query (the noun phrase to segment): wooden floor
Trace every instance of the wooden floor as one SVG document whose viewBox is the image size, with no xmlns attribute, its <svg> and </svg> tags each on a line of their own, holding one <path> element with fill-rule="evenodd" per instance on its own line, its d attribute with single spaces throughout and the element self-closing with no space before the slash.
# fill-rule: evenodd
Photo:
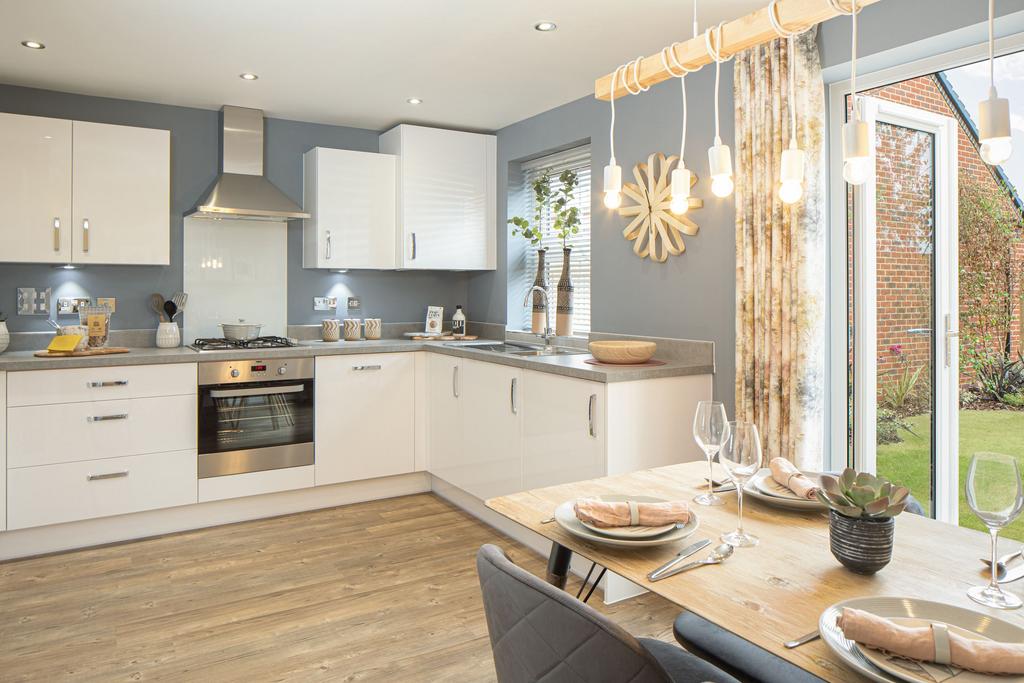
<svg viewBox="0 0 1024 683">
<path fill-rule="evenodd" d="M 126 544 L 0 564 L 0 681 L 135 681 L 168 680 L 211 681 L 490 681 L 494 674 L 474 562 L 479 545 L 493 541 L 506 549 L 514 560 L 536 574 L 543 573 L 544 560 L 432 494 L 423 494 L 184 533 Z M 635 634 L 670 640 L 675 608 L 651 594 L 610 607 L 602 607 L 597 593 L 590 602 Z"/>
</svg>

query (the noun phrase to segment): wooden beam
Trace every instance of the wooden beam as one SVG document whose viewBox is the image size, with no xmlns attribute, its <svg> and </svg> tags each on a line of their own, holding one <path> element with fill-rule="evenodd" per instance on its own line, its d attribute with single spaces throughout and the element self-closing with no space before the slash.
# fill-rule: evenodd
<svg viewBox="0 0 1024 683">
<path fill-rule="evenodd" d="M 778 37 L 769 18 L 767 0 L 766 6 L 748 15 L 724 24 L 722 28 L 722 56 L 729 56 Z M 790 31 L 815 25 L 838 15 L 828 0 L 778 0 L 778 11 L 783 27 Z M 696 38 L 679 42 L 675 49 L 677 60 L 686 68 L 693 70 L 714 62 L 707 53 L 704 34 Z M 639 83 L 646 88 L 674 77 L 664 67 L 660 52 L 642 59 L 639 66 Z M 595 98 L 609 101 L 613 73 L 609 73 L 595 80 Z M 614 97 L 618 98 L 628 94 L 621 72 L 616 82 Z M 858 8 L 874 4 L 881 0 L 857 0 Z M 841 0 L 841 6 L 849 7 L 849 0 Z M 628 69 L 631 77 L 633 69 Z"/>
</svg>

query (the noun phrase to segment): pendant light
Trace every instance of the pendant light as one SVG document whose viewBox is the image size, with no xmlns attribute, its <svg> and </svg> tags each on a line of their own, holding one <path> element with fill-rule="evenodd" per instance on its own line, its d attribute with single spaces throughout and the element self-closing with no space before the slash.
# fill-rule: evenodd
<svg viewBox="0 0 1024 683">
<path fill-rule="evenodd" d="M 979 116 L 978 127 L 981 158 L 989 165 L 999 165 L 1007 161 L 1012 153 L 1012 143 L 1008 99 L 998 97 L 994 81 L 994 0 L 989 0 L 989 16 L 988 20 L 989 36 L 989 60 L 990 80 L 989 97 L 979 103 Z"/>
<path fill-rule="evenodd" d="M 715 136 L 713 145 L 708 151 L 712 193 L 721 198 L 729 196 L 733 192 L 734 186 L 730 146 L 723 144 L 719 134 L 720 130 L 719 102 L 720 68 L 722 62 L 727 60 L 721 57 L 722 29 L 724 22 L 720 22 L 714 30 L 716 40 L 712 41 L 712 31 L 710 27 L 705 33 L 705 42 L 708 55 L 716 62 L 715 92 Z"/>
<path fill-rule="evenodd" d="M 856 97 L 857 23 L 857 13 L 856 0 L 851 0 L 851 10 L 842 10 L 838 0 L 828 0 L 837 12 L 851 15 L 852 24 L 851 45 L 851 120 L 844 124 L 842 129 L 843 149 L 843 178 L 851 185 L 861 185 L 873 176 L 874 166 L 873 152 L 868 124 L 860 120 Z"/>
<path fill-rule="evenodd" d="M 622 65 L 613 72 L 611 87 L 611 95 L 610 99 L 611 109 L 610 136 L 610 160 L 604 169 L 604 205 L 610 209 L 617 209 L 621 204 L 622 175 L 621 167 L 617 165 L 615 155 L 614 138 L 615 116 L 615 97 L 616 85 L 619 73 L 626 66 Z"/>
<path fill-rule="evenodd" d="M 789 104 L 791 131 L 789 147 L 782 152 L 780 175 L 779 197 L 784 204 L 794 204 L 802 199 L 805 162 L 805 153 L 798 147 L 797 140 L 796 103 L 795 92 L 795 60 L 796 54 L 794 37 L 800 32 L 796 31 L 786 31 L 782 25 L 777 6 L 778 0 L 772 0 L 769 6 L 769 19 L 780 38 L 786 38 L 788 47 L 789 77 Z"/>
<path fill-rule="evenodd" d="M 686 168 L 684 159 L 687 124 L 687 102 L 685 76 L 692 72 L 678 61 L 675 50 L 678 43 L 674 43 L 661 51 L 661 56 L 664 67 L 671 75 L 680 79 L 682 102 L 682 120 L 679 159 L 677 167 L 671 174 L 671 197 L 670 210 L 673 214 L 680 215 L 684 214 L 688 211 L 692 176 L 691 171 Z M 693 33 L 695 39 L 698 35 L 697 6 L 697 0 L 693 2 Z"/>
</svg>

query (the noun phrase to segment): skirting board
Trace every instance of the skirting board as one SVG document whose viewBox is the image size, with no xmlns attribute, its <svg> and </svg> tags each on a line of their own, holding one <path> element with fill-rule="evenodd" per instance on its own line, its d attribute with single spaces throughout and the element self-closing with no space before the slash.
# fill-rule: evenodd
<svg viewBox="0 0 1024 683">
<path fill-rule="evenodd" d="M 477 498 L 431 474 L 431 488 L 436 494 L 506 535 L 521 543 L 546 558 L 550 552 L 551 542 L 538 534 L 517 524 L 489 509 Z M 602 581 L 602 587 L 605 604 L 611 604 L 625 600 L 647 592 L 644 588 L 608 571 Z M 573 573 L 582 579 L 590 568 L 590 561 L 574 553 L 572 558 L 570 568 Z"/>
<path fill-rule="evenodd" d="M 417 472 L 405 475 L 195 504 L 172 508 L 5 532 L 0 535 L 0 561 L 138 539 L 201 528 L 419 493 L 431 491 L 429 474 Z"/>
</svg>

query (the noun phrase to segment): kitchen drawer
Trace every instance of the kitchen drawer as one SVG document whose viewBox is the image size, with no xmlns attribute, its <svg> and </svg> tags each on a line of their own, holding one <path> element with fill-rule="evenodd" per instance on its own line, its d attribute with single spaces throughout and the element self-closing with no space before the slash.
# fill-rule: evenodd
<svg viewBox="0 0 1024 683">
<path fill-rule="evenodd" d="M 8 468 L 18 468 L 197 448 L 197 399 L 194 395 L 59 404 L 8 408 Z"/>
<path fill-rule="evenodd" d="M 197 453 L 194 449 L 163 453 L 15 469 L 8 472 L 8 529 L 17 529 L 197 503 Z"/>
<path fill-rule="evenodd" d="M 197 391 L 197 364 L 193 363 L 175 364 L 99 367 L 25 371 L 8 373 L 8 406 L 19 406 L 178 395 L 195 395 Z"/>
</svg>

